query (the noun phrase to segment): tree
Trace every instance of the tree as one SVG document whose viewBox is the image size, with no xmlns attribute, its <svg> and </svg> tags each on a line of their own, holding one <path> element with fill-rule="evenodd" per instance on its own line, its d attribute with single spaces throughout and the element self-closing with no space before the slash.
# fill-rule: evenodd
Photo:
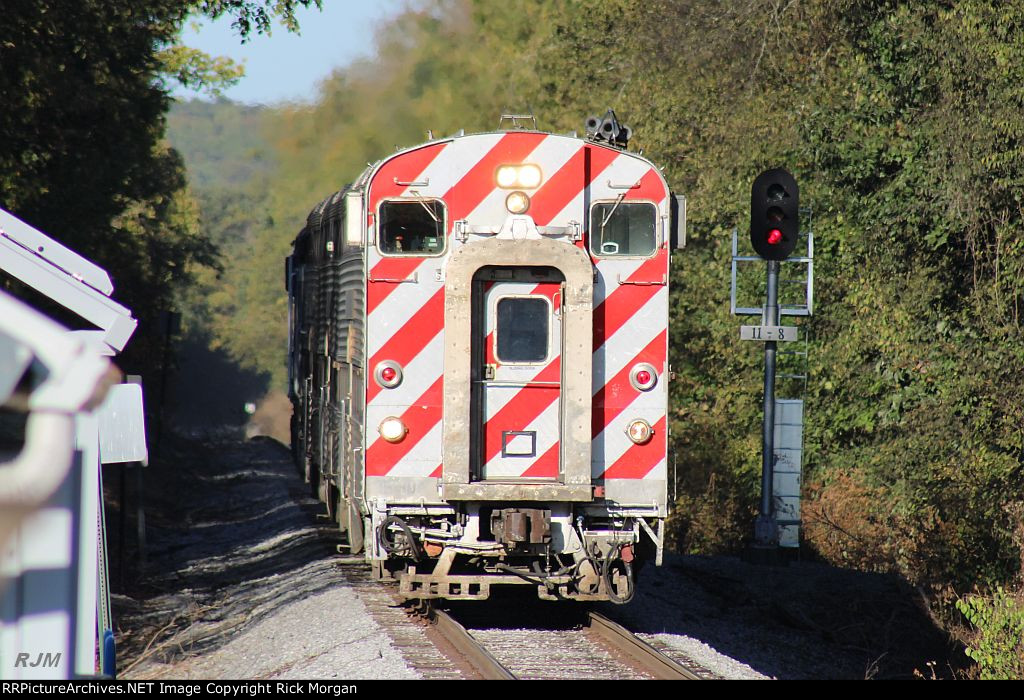
<svg viewBox="0 0 1024 700">
<path fill-rule="evenodd" d="M 319 4 L 319 0 L 149 0 L 127 3 L 110 0 L 83 0 L 73 3 L 31 0 L 5 2 L 0 32 L 0 92 L 4 101 L 0 116 L 0 205 L 108 269 L 115 281 L 115 298 L 130 307 L 140 320 L 140 328 L 122 361 L 124 366 L 148 371 L 160 364 L 158 318 L 173 305 L 175 292 L 190 279 L 196 266 L 216 266 L 216 250 L 199 230 L 195 205 L 188 193 L 181 158 L 164 142 L 165 114 L 169 105 L 166 83 L 175 76 L 189 84 L 203 84 L 215 90 L 219 82 L 238 74 L 231 66 L 176 46 L 177 35 L 190 13 L 199 12 L 214 18 L 229 13 L 243 41 L 254 33 L 270 31 L 274 19 L 295 30 L 295 8 Z"/>
</svg>

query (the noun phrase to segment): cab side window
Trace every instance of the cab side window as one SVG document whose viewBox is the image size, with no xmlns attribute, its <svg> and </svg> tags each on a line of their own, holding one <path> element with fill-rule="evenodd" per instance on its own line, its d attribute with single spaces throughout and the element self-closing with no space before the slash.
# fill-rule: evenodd
<svg viewBox="0 0 1024 700">
<path fill-rule="evenodd" d="M 381 204 L 379 216 L 379 246 L 382 253 L 392 255 L 436 255 L 442 253 L 445 247 L 445 223 L 446 213 L 444 203 L 438 200 L 419 200 L 415 201 L 388 201 Z"/>
<path fill-rule="evenodd" d="M 591 250 L 594 255 L 603 257 L 622 256 L 648 256 L 654 253 L 657 245 L 656 224 L 656 208 L 652 203 L 624 202 L 596 202 L 591 210 L 590 231 Z"/>
</svg>

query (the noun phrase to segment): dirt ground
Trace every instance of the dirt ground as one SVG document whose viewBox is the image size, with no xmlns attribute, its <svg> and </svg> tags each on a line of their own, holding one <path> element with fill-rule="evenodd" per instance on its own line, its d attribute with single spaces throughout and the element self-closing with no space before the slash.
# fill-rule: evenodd
<svg viewBox="0 0 1024 700">
<path fill-rule="evenodd" d="M 245 429 L 247 437 L 264 436 L 271 437 L 284 444 L 288 444 L 290 440 L 290 420 L 292 412 L 292 406 L 286 394 L 280 391 L 272 391 L 257 403 L 256 409 Z"/>
</svg>

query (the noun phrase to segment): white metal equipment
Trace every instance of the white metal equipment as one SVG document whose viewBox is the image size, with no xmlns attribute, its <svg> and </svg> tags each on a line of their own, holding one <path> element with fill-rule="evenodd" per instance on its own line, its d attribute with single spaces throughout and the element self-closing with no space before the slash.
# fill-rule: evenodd
<svg viewBox="0 0 1024 700">
<path fill-rule="evenodd" d="M 101 463 L 146 459 L 141 386 L 116 385 L 119 375 L 107 358 L 123 348 L 138 325 L 129 310 L 108 298 L 114 290 L 106 271 L 8 213 L 0 209 L 0 269 L 87 320 L 96 330 L 70 331 L 8 295 L 0 293 L 0 346 L 5 360 L 0 365 L 0 405 L 28 413 L 24 442 L 18 454 L 0 454 L 0 679 L 62 679 L 96 674 L 97 636 L 109 633 L 110 625 L 100 532 L 102 508 Z"/>
</svg>

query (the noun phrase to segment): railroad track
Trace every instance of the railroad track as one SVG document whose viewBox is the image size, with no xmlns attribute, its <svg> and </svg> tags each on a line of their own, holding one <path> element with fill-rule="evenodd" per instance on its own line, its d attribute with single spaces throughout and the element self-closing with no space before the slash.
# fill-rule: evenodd
<svg viewBox="0 0 1024 700">
<path fill-rule="evenodd" d="M 513 604 L 497 607 L 498 602 L 468 604 L 453 612 L 434 608 L 418 616 L 400 601 L 395 586 L 373 579 L 360 559 L 345 557 L 340 565 L 348 584 L 356 591 L 374 619 L 390 636 L 394 645 L 410 665 L 427 679 L 449 679 L 470 678 L 502 680 L 521 679 L 700 679 L 708 674 L 690 668 L 667 656 L 617 623 L 598 613 L 575 606 L 567 607 L 532 601 L 532 611 L 540 610 L 545 622 L 522 628 L 512 624 L 519 606 Z"/>
<path fill-rule="evenodd" d="M 582 626 L 572 630 L 556 624 L 556 629 L 475 629 L 471 632 L 446 611 L 436 610 L 433 616 L 437 629 L 482 678 L 499 680 L 520 679 L 625 679 L 700 680 L 701 675 L 663 654 L 617 623 L 596 612 L 588 612 Z"/>
<path fill-rule="evenodd" d="M 393 644 L 408 664 L 420 673 L 427 680 L 451 680 L 477 676 L 448 651 L 429 627 L 411 618 L 409 608 L 402 605 L 397 595 L 397 586 L 373 579 L 368 568 L 361 557 L 345 557 L 339 562 L 347 583 L 358 595 L 377 624 L 389 635 Z"/>
<path fill-rule="evenodd" d="M 622 651 L 650 673 L 654 678 L 664 680 L 701 680 L 702 676 L 693 670 L 666 655 L 617 623 L 598 613 L 589 612 L 590 629 L 614 647 Z"/>
</svg>

